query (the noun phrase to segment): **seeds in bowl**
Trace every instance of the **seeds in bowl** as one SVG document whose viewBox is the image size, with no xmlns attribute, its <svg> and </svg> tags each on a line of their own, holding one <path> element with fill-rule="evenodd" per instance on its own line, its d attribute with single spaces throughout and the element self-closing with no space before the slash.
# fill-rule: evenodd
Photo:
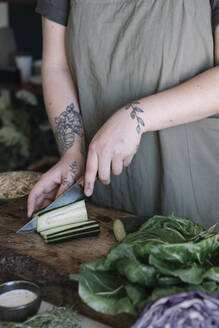
<svg viewBox="0 0 219 328">
<path fill-rule="evenodd" d="M 0 176 L 0 198 L 4 199 L 8 199 L 17 198 L 25 196 L 29 194 L 33 187 L 39 179 L 41 175 L 42 174 L 38 172 L 26 171 L 19 171 L 15 172 L 9 172 L 1 173 Z"/>
</svg>

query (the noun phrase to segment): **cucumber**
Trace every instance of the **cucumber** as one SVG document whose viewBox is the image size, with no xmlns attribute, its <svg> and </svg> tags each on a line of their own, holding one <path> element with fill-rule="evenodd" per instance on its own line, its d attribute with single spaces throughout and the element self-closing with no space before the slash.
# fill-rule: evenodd
<svg viewBox="0 0 219 328">
<path fill-rule="evenodd" d="M 97 236 L 100 232 L 100 230 L 98 229 L 87 232 L 83 232 L 79 233 L 80 232 L 69 234 L 71 235 L 65 236 L 61 236 L 48 239 L 45 239 L 45 242 L 48 243 L 58 242 L 63 241 L 77 239 L 86 237 L 90 237 Z"/>
<path fill-rule="evenodd" d="M 95 221 L 90 221 L 86 223 L 88 224 L 78 225 L 80 226 L 73 228 L 75 229 L 69 229 L 60 231 L 56 233 L 52 233 L 52 235 L 48 229 L 47 235 L 46 233 L 40 235 L 45 239 L 51 239 L 57 237 L 70 235 L 82 232 L 86 232 L 98 229 L 100 229 L 99 223 Z"/>
<path fill-rule="evenodd" d="M 76 202 L 54 209 L 50 210 L 46 212 L 37 214 L 37 232 L 41 232 L 50 229 L 60 227 L 64 225 L 72 224 L 83 221 L 87 221 L 88 220 L 86 208 L 84 199 L 80 201 Z"/>
<path fill-rule="evenodd" d="M 137 231 L 140 227 L 143 224 L 150 218 L 146 216 L 129 216 L 127 217 L 120 217 L 114 220 L 113 225 L 113 229 L 114 235 L 117 241 L 121 241 L 125 238 L 128 233 L 131 233 Z"/>
<path fill-rule="evenodd" d="M 80 229 L 76 230 L 66 233 L 61 233 L 54 235 L 50 236 L 46 236 L 45 239 L 48 240 L 49 240 L 61 237 L 66 237 L 74 235 L 77 235 L 81 233 L 81 234 L 94 231 L 99 230 L 100 230 L 98 225 L 95 226 L 87 228 Z"/>
<path fill-rule="evenodd" d="M 100 227 L 98 222 L 92 220 L 88 222 L 88 218 L 84 199 L 64 206 L 49 210 L 45 212 L 40 211 L 35 214 L 37 218 L 37 231 L 42 237 L 46 243 L 50 243 L 72 239 L 94 236 L 100 233 Z"/>
<path fill-rule="evenodd" d="M 62 232 L 74 230 L 76 228 L 82 228 L 86 226 L 88 227 L 88 226 L 93 225 L 93 224 L 98 222 L 92 220 L 90 221 L 83 221 L 72 224 L 66 225 L 61 226 L 53 228 L 40 232 L 41 235 L 44 236 L 53 235 Z"/>
</svg>

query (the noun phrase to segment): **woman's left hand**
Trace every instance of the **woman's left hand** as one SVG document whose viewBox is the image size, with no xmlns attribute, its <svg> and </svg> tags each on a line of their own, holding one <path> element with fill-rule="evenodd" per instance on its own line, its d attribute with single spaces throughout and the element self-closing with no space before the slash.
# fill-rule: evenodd
<svg viewBox="0 0 219 328">
<path fill-rule="evenodd" d="M 142 110 L 136 106 L 140 102 L 135 102 L 122 108 L 110 117 L 93 138 L 89 146 L 86 166 L 85 179 L 85 186 L 84 191 L 86 196 L 92 196 L 96 176 L 103 184 L 110 184 L 110 176 L 111 168 L 113 174 L 118 175 L 122 173 L 123 167 L 127 167 L 131 162 L 138 148 L 143 130 L 144 122 L 141 117 Z"/>
</svg>

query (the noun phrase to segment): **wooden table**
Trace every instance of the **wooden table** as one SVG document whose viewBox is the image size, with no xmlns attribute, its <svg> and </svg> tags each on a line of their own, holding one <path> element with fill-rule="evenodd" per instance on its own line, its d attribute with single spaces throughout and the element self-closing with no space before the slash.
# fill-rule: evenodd
<svg viewBox="0 0 219 328">
<path fill-rule="evenodd" d="M 129 315 L 108 316 L 96 312 L 83 303 L 77 293 L 77 283 L 68 279 L 70 273 L 79 273 L 80 269 L 80 264 L 105 256 L 110 249 L 116 245 L 112 230 L 112 223 L 113 219 L 119 216 L 127 215 L 127 213 L 101 208 L 87 202 L 88 215 L 90 220 L 96 220 L 100 222 L 101 232 L 99 236 L 55 244 L 47 245 L 37 233 L 23 234 L 14 233 L 27 222 L 26 211 L 26 197 L 15 201 L 11 201 L 6 204 L 0 204 L 0 283 L 11 280 L 28 280 L 37 283 L 41 288 L 43 299 L 56 305 L 70 305 L 74 304 L 79 312 L 99 321 L 103 322 L 116 328 L 128 328 L 137 319 Z"/>
</svg>

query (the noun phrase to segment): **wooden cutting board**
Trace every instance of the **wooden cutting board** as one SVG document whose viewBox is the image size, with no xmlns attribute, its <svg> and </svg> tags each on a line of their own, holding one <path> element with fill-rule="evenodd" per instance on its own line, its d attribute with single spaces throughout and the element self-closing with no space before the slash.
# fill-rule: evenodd
<svg viewBox="0 0 219 328">
<path fill-rule="evenodd" d="M 26 216 L 26 197 L 0 205 L 0 283 L 12 280 L 28 280 L 36 283 L 40 285 L 43 299 L 56 305 L 70 305 L 74 304 L 78 312 L 117 328 L 128 328 L 137 319 L 129 315 L 121 315 L 113 316 L 103 315 L 94 311 L 82 302 L 77 292 L 77 283 L 68 279 L 70 273 L 80 273 L 80 264 L 105 256 L 110 249 L 116 245 L 112 229 L 112 222 L 116 217 L 128 215 L 127 213 L 101 208 L 87 202 L 88 216 L 90 220 L 95 220 L 100 223 L 101 231 L 98 237 L 92 237 L 55 244 L 47 245 L 37 233 L 23 234 L 16 234 L 16 231 L 29 221 Z"/>
</svg>

